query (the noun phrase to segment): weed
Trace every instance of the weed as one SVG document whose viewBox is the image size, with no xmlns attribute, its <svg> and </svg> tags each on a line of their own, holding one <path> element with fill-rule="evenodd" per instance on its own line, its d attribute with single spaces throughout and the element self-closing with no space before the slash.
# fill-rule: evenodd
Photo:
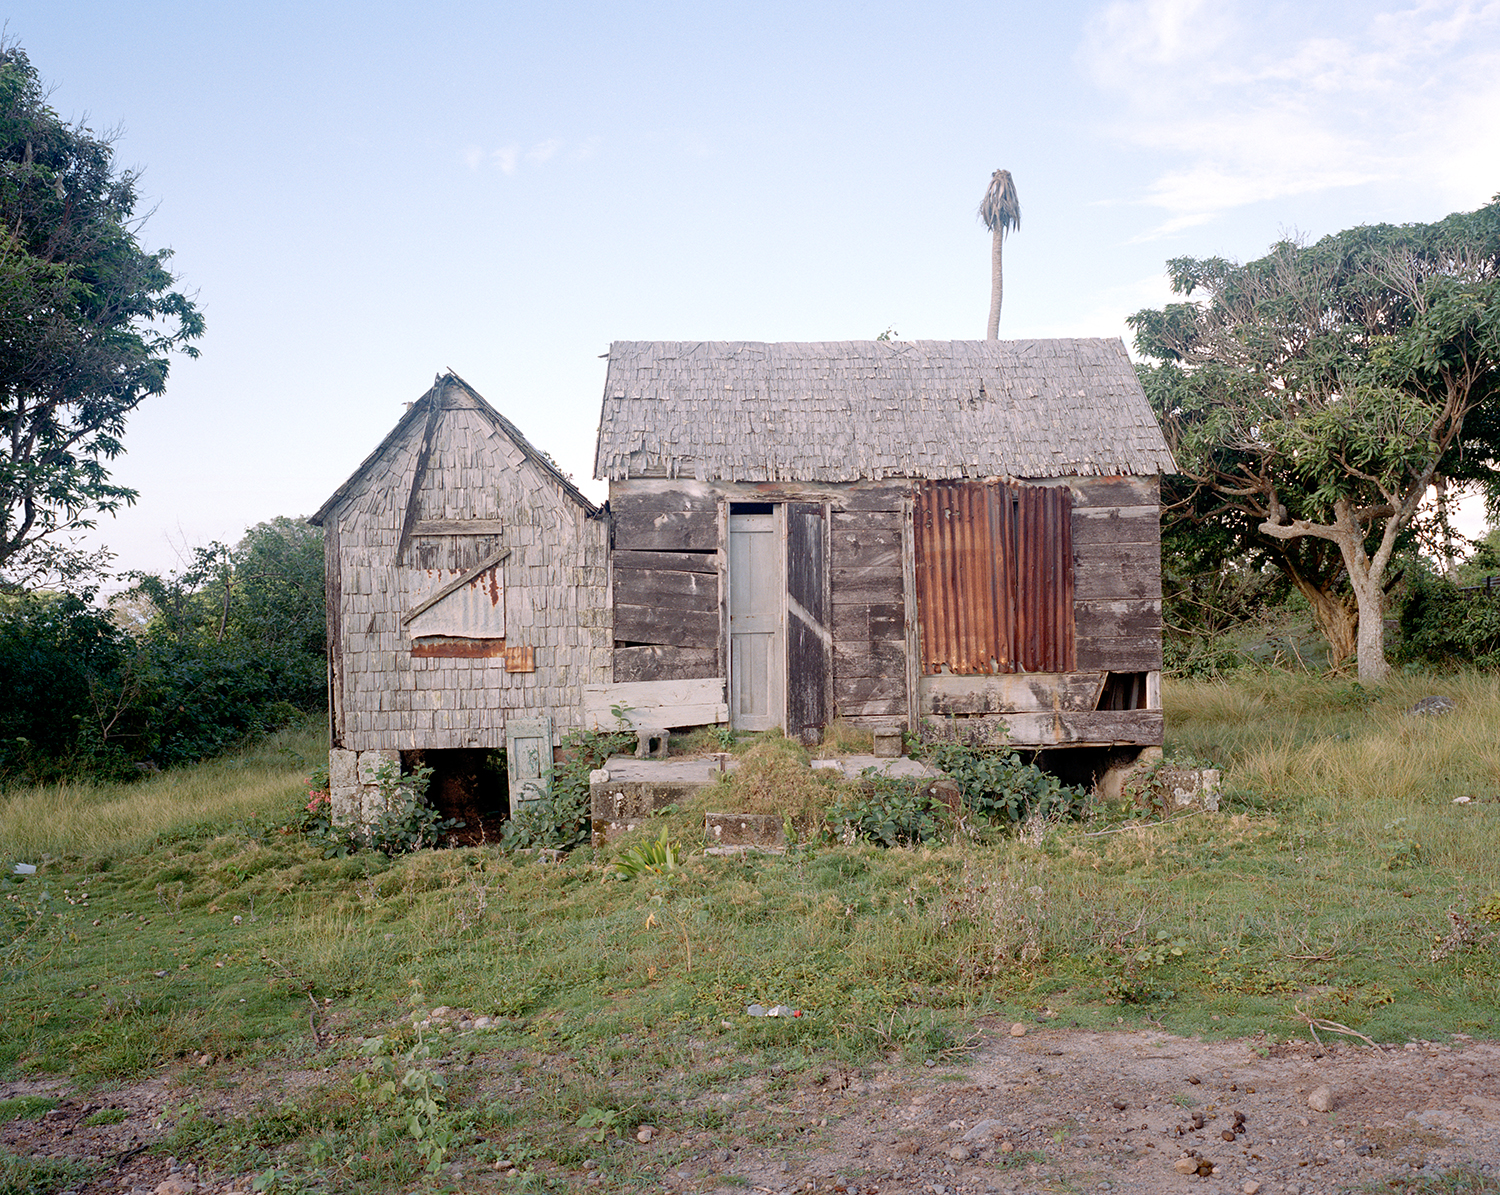
<svg viewBox="0 0 1500 1195">
<path fill-rule="evenodd" d="M 575 730 L 564 737 L 561 746 L 561 761 L 548 773 L 546 791 L 537 799 L 526 803 L 505 823 L 501 841 L 507 849 L 541 847 L 569 849 L 587 841 L 590 831 L 590 803 L 589 774 L 610 756 L 622 750 L 634 740 L 630 733 Z"/>
<path fill-rule="evenodd" d="M 644 874 L 664 875 L 679 870 L 680 848 L 678 844 L 669 840 L 669 830 L 664 827 L 655 841 L 628 847 L 620 853 L 612 865 L 615 872 L 626 878 L 632 878 Z"/>
<path fill-rule="evenodd" d="M 52 1158 L 22 1158 L 0 1147 L 0 1195 L 46 1195 L 79 1185 L 97 1173 L 98 1166 Z"/>
<path fill-rule="evenodd" d="M 834 826 L 843 825 L 850 841 L 860 839 L 891 847 L 917 844 L 936 838 L 944 828 L 947 810 L 932 794 L 928 786 L 916 782 L 881 776 L 869 767 L 828 812 L 828 818 Z"/>
<path fill-rule="evenodd" d="M 31 1095 L 0 1100 L 0 1123 L 15 1120 L 25 1120 L 38 1119 L 57 1105 L 57 1100 L 47 1096 Z"/>
</svg>

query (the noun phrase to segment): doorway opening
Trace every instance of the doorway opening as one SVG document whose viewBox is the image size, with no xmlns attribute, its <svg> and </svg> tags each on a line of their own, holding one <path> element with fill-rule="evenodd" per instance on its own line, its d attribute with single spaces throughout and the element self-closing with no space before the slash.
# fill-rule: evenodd
<svg viewBox="0 0 1500 1195">
<path fill-rule="evenodd" d="M 450 832 L 456 846 L 500 841 L 502 824 L 511 814 L 504 749 L 470 748 L 409 750 L 401 753 L 403 775 L 420 767 L 431 767 L 432 773 L 427 792 L 427 799 L 443 818 L 456 818 L 465 824 Z"/>
</svg>

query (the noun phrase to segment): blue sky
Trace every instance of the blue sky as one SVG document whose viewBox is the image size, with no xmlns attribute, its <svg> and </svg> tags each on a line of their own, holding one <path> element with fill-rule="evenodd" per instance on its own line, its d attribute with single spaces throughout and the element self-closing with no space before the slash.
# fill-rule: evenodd
<svg viewBox="0 0 1500 1195">
<path fill-rule="evenodd" d="M 1314 237 L 1359 223 L 1430 221 L 1500 193 L 1500 2 L 1249 3 L 1244 0 L 1115 0 L 1111 3 L 387 4 L 51 3 L 10 8 L 7 35 L 26 48 L 64 115 L 119 129 L 118 161 L 144 170 L 148 246 L 172 246 L 183 286 L 196 291 L 209 323 L 200 361 L 177 361 L 167 391 L 134 415 L 114 475 L 142 498 L 88 539 L 115 549 L 119 568 L 172 569 L 187 545 L 236 538 L 255 521 L 315 510 L 444 368 L 455 369 L 599 497 L 589 477 L 607 347 L 613 339 L 810 339 L 982 337 L 988 302 L 988 238 L 974 213 L 994 168 L 1012 170 L 1023 207 L 1022 227 L 1007 243 L 1003 337 L 1121 334 L 1130 311 L 1167 301 L 1164 261 L 1178 255 L 1253 257 L 1286 232 Z"/>
</svg>

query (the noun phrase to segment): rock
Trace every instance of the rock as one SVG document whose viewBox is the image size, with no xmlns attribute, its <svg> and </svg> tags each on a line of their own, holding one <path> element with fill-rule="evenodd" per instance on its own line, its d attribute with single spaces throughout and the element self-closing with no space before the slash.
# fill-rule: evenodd
<svg viewBox="0 0 1500 1195">
<path fill-rule="evenodd" d="M 969 1148 L 963 1144 L 955 1144 L 948 1149 L 948 1157 L 955 1161 L 967 1161 L 970 1155 Z"/>
<path fill-rule="evenodd" d="M 1244 1195 L 1257 1195 L 1261 1188 L 1260 1183 L 1254 1180 L 1248 1180 L 1242 1184 L 1241 1190 Z"/>
<path fill-rule="evenodd" d="M 196 1189 L 196 1184 L 180 1176 L 171 1175 L 154 1188 L 154 1195 L 191 1195 Z"/>
<path fill-rule="evenodd" d="M 1000 1120 L 988 1118 L 980 1121 L 963 1134 L 961 1140 L 965 1142 L 982 1141 L 992 1141 L 1004 1126 Z"/>
<path fill-rule="evenodd" d="M 1197 1173 L 1199 1164 L 1197 1157 L 1187 1156 L 1182 1156 L 1174 1162 L 1174 1170 L 1178 1173 L 1184 1175 L 1193 1175 Z"/>
<path fill-rule="evenodd" d="M 1430 695 L 1420 700 L 1407 712 L 1407 716 L 1440 716 L 1450 713 L 1457 708 L 1456 702 L 1446 696 L 1436 695 Z"/>
<path fill-rule="evenodd" d="M 478 1016 L 474 1022 L 474 1028 L 479 1029 L 485 1029 L 490 1028 L 493 1024 L 492 1018 L 488 1016 Z"/>
<path fill-rule="evenodd" d="M 1334 1105 L 1332 1091 L 1326 1086 L 1319 1086 L 1309 1094 L 1306 1101 L 1309 1108 L 1316 1112 L 1325 1113 L 1330 1111 Z"/>
<path fill-rule="evenodd" d="M 729 1150 L 721 1148 L 715 1151 L 712 1156 L 715 1163 L 722 1164 L 728 1163 L 731 1159 L 732 1155 Z"/>
<path fill-rule="evenodd" d="M 1008 1154 L 1014 1152 L 1014 1146 L 1012 1142 L 1008 1141 L 1004 1141 L 999 1144 L 999 1149 L 1002 1154 Z"/>
<path fill-rule="evenodd" d="M 430 1014 L 431 1019 L 438 1020 L 448 1017 L 453 1011 L 449 1006 L 440 1006 L 433 1009 Z"/>
<path fill-rule="evenodd" d="M 644 1144 L 652 1141 L 655 1135 L 656 1131 L 654 1127 L 649 1125 L 643 1125 L 638 1130 L 636 1134 L 637 1141 Z"/>
<path fill-rule="evenodd" d="M 1026 1026 L 1022 1023 L 1017 1022 L 1012 1025 L 1009 1031 L 1010 1036 L 1015 1037 L 1022 1037 L 1026 1035 L 1027 1031 Z"/>
</svg>

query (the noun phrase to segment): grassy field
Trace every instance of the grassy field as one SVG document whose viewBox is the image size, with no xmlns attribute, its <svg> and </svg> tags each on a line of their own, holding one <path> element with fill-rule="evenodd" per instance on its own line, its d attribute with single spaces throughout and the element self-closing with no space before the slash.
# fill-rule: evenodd
<svg viewBox="0 0 1500 1195">
<path fill-rule="evenodd" d="M 178 1072 L 185 1108 L 166 1146 L 355 1190 L 408 1181 L 430 1161 L 522 1150 L 563 1163 L 578 1151 L 578 1128 L 703 1118 L 693 1093 L 752 1069 L 787 1074 L 833 1062 L 942 1060 L 983 1016 L 1054 1018 L 1087 1026 L 1153 1022 L 1180 1034 L 1304 1036 L 1316 1016 L 1384 1041 L 1490 1033 L 1500 1011 L 1500 955 L 1487 937 L 1500 917 L 1500 695 L 1493 677 L 1398 678 L 1379 691 L 1305 674 L 1265 672 L 1218 684 L 1167 684 L 1168 754 L 1222 766 L 1228 793 L 1222 812 L 1159 820 L 1131 807 L 1097 809 L 1087 821 L 1033 825 L 1017 836 L 894 850 L 811 841 L 778 858 L 702 856 L 702 808 L 675 809 L 638 833 L 638 842 L 666 830 L 688 853 L 676 871 L 621 879 L 611 850 L 578 849 L 556 861 L 489 848 L 325 859 L 319 846 L 287 830 L 324 748 L 314 729 L 284 734 L 247 754 L 117 787 L 68 786 L 1 795 L 0 1075 L 64 1075 L 87 1089 Z M 228 1122 L 193 1115 L 191 1094 L 262 1063 L 308 1071 L 341 1063 L 371 1071 L 370 1090 L 308 1088 L 273 1122 L 250 1115 Z M 429 1077 L 423 1050 L 469 1059 L 481 1053 L 534 1094 L 523 1104 L 498 1098 L 496 1086 L 457 1086 L 416 1111 L 421 1079 L 382 1097 L 382 1066 Z M 412 1025 L 440 1005 L 495 1019 L 486 1032 L 445 1038 Z M 1459 709 L 1443 718 L 1412 718 L 1403 711 L 1427 693 L 1451 695 Z M 745 1018 L 750 1002 L 804 1009 L 796 1021 Z M 16 862 L 37 864 L 36 875 L 10 876 Z"/>
</svg>

